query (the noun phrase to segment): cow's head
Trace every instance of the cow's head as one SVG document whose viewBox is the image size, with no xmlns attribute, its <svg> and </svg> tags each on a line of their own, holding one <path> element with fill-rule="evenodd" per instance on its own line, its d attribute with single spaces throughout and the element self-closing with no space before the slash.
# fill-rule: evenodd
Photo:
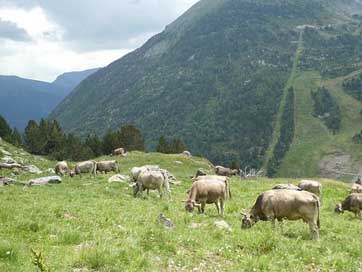
<svg viewBox="0 0 362 272">
<path fill-rule="evenodd" d="M 140 187 L 138 183 L 135 183 L 132 188 L 133 188 L 133 195 L 135 198 L 140 190 Z"/>
<path fill-rule="evenodd" d="M 72 169 L 69 173 L 70 177 L 72 177 L 73 178 L 76 174 L 74 169 Z"/>
<path fill-rule="evenodd" d="M 340 203 L 338 203 L 335 208 L 335 213 L 343 213 L 343 211 L 342 204 Z"/>
<path fill-rule="evenodd" d="M 241 213 L 243 217 L 242 220 L 241 228 L 245 229 L 250 228 L 257 222 L 259 221 L 259 218 L 254 216 L 254 215 L 251 214 Z"/>
<path fill-rule="evenodd" d="M 197 203 L 193 200 L 188 200 L 183 202 L 185 202 L 185 209 L 186 211 L 191 213 L 192 211 L 193 213 L 194 208 L 197 207 L 201 207 L 201 204 Z"/>
</svg>

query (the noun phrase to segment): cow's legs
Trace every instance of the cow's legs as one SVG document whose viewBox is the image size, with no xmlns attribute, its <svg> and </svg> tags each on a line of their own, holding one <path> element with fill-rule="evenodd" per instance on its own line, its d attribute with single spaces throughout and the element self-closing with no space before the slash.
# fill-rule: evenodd
<svg viewBox="0 0 362 272">
<path fill-rule="evenodd" d="M 201 213 L 204 213 L 205 211 L 205 204 L 207 203 L 203 202 L 201 204 Z"/>
<path fill-rule="evenodd" d="M 224 200 L 222 199 L 220 199 L 220 204 L 221 212 L 221 216 L 224 216 Z"/>
<path fill-rule="evenodd" d="M 311 231 L 313 241 L 314 240 L 318 240 L 319 238 L 319 230 L 317 224 L 316 224 L 313 222 L 309 222 L 310 229 Z"/>
<path fill-rule="evenodd" d="M 272 230 L 274 231 L 275 230 L 275 226 L 276 222 L 275 223 L 276 219 L 274 217 L 272 218 L 270 218 L 272 226 Z"/>
<path fill-rule="evenodd" d="M 219 216 L 220 214 L 220 210 L 218 202 L 215 202 L 215 205 L 217 209 L 218 213 Z"/>
</svg>

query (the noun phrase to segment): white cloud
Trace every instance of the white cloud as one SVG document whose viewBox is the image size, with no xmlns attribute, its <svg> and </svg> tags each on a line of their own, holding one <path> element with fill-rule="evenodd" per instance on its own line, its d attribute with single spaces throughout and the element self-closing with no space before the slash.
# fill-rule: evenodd
<svg viewBox="0 0 362 272">
<path fill-rule="evenodd" d="M 30 38 L 27 42 L 21 41 L 0 39 L 0 74 L 11 74 L 29 78 L 50 81 L 54 80 L 56 76 L 64 72 L 104 66 L 143 44 L 151 36 L 160 31 L 198 0 L 106 0 L 101 2 L 97 0 L 66 0 L 62 1 L 40 0 L 0 0 L 0 18 L 23 30 Z"/>
</svg>

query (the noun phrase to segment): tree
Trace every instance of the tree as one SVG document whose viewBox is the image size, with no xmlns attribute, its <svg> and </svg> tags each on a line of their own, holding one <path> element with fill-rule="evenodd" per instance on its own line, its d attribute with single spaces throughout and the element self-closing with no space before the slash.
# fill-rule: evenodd
<svg viewBox="0 0 362 272">
<path fill-rule="evenodd" d="M 19 147 L 23 146 L 22 145 L 22 139 L 20 134 L 18 130 L 16 129 L 18 128 L 14 128 L 12 132 L 11 138 L 11 142 L 14 146 Z"/>
<path fill-rule="evenodd" d="M 140 151 L 144 151 L 145 149 L 145 145 L 143 137 L 139 129 L 138 129 L 134 126 L 130 124 L 121 127 L 121 129 L 119 133 L 119 140 L 123 147 L 128 151 L 136 151 L 134 150 Z"/>
<path fill-rule="evenodd" d="M 168 148 L 169 150 L 168 144 L 164 136 L 161 136 L 159 140 L 159 142 L 157 146 L 156 151 L 160 153 L 168 153 Z"/>
<path fill-rule="evenodd" d="M 118 133 L 114 132 L 113 131 L 109 129 L 102 139 L 102 150 L 103 154 L 110 154 L 112 153 L 114 149 L 121 147 L 122 145 L 121 141 L 120 141 Z"/>
<path fill-rule="evenodd" d="M 24 132 L 24 142 L 25 148 L 29 153 L 38 155 L 41 154 L 42 146 L 43 146 L 41 138 L 40 131 L 38 124 L 33 120 L 30 120 L 27 125 Z"/>
<path fill-rule="evenodd" d="M 85 141 L 85 145 L 90 148 L 96 157 L 98 157 L 102 155 L 103 153 L 102 142 L 96 135 L 90 136 L 92 135 L 88 135 Z M 110 153 L 105 153 L 108 154 Z"/>
<path fill-rule="evenodd" d="M 11 139 L 12 131 L 6 120 L 1 116 L 0 117 L 0 137 L 1 137 L 6 141 L 11 142 Z"/>
</svg>

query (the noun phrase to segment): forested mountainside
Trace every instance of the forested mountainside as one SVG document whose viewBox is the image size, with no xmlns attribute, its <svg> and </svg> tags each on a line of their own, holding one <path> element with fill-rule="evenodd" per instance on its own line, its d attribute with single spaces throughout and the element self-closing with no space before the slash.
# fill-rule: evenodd
<svg viewBox="0 0 362 272">
<path fill-rule="evenodd" d="M 216 163 L 230 164 L 234 160 L 243 166 L 264 167 L 280 165 L 271 172 L 298 175 L 298 167 L 283 163 L 299 139 L 299 125 L 307 126 L 303 131 L 309 131 L 308 126 L 314 123 L 331 138 L 340 135 L 325 129 L 325 121 L 315 117 L 312 94 L 324 85 L 324 80 L 347 75 L 359 69 L 360 39 L 360 17 L 356 13 L 361 5 L 356 1 L 310 1 L 292 0 L 286 1 L 202 0 L 159 34 L 151 38 L 145 45 L 94 74 L 81 83 L 51 114 L 51 118 L 56 118 L 67 131 L 86 135 L 90 133 L 103 134 L 110 128 L 115 129 L 126 123 L 133 123 L 142 130 L 149 148 L 153 148 L 161 135 L 182 138 L 194 153 L 204 155 Z M 293 122 L 284 121 L 294 125 L 295 131 L 286 144 L 281 137 L 285 128 L 283 115 L 289 88 L 294 86 L 295 98 L 293 102 Z M 315 86 L 311 84 L 312 79 L 308 78 L 308 89 L 302 94 L 307 96 L 308 109 L 299 115 L 300 106 L 298 78 L 306 73 L 317 75 L 320 80 Z M 311 172 L 315 172 L 324 154 L 320 151 L 309 168 Z M 341 134 L 346 129 L 342 104 L 337 106 L 341 109 Z M 284 153 L 274 149 L 278 146 L 283 149 L 285 145 L 290 146 Z M 300 122 L 304 117 L 313 118 L 313 122 Z M 331 101 L 339 101 L 331 89 Z"/>
</svg>

